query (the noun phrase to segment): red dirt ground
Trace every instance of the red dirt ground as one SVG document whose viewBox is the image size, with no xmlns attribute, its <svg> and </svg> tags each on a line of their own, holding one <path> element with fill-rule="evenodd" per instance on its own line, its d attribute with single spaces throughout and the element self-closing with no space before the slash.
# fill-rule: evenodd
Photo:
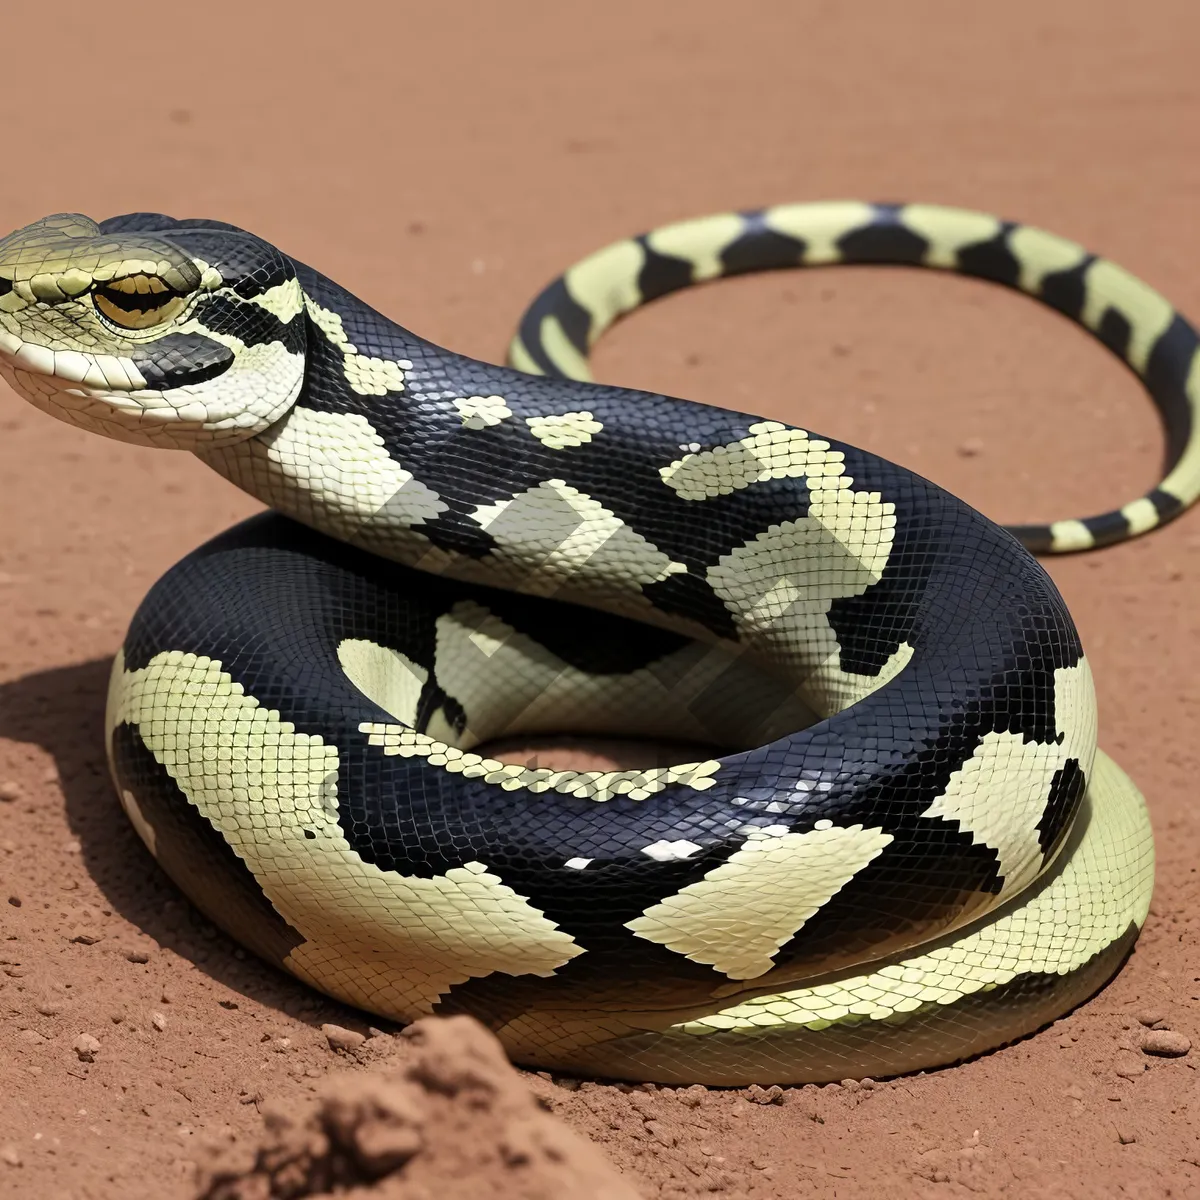
<svg viewBox="0 0 1200 1200">
<path fill-rule="evenodd" d="M 988 7 L 937 0 L 732 4 L 613 0 L 602 3 L 249 5 L 215 0 L 200 6 L 7 5 L 0 222 L 6 230 L 64 208 L 101 217 L 138 208 L 221 218 L 252 228 L 436 342 L 498 359 L 524 303 L 559 269 L 607 241 L 664 221 L 732 207 L 824 198 L 918 199 L 988 209 L 1066 234 L 1112 257 L 1200 316 L 1200 8 L 1191 0 L 1014 0 Z M 186 1200 L 207 1143 L 257 1145 L 264 1101 L 297 1109 L 330 1073 L 372 1071 L 401 1040 L 372 1038 L 358 1060 L 330 1051 L 322 1022 L 366 1030 L 368 1021 L 250 959 L 190 910 L 126 826 L 105 775 L 101 738 L 102 684 L 133 607 L 167 565 L 256 506 L 190 457 L 119 446 L 56 423 L 0 393 L 0 720 L 0 1195 L 26 1200 Z M 643 1090 L 529 1078 L 558 1115 L 599 1144 L 644 1197 L 1164 1197 L 1200 1196 L 1200 1049 L 1173 1061 L 1141 1055 L 1139 1013 L 1200 1042 L 1200 988 L 1196 717 L 1200 714 L 1200 512 L 1143 541 L 1048 564 L 1080 625 L 1100 693 L 1102 742 L 1147 793 L 1159 842 L 1157 895 L 1144 936 L 1119 978 L 1091 1003 L 1035 1038 L 963 1066 L 883 1084 L 787 1090 L 774 1104 L 744 1092 Z M 1161 447 L 1152 411 L 1133 380 L 1085 335 L 1032 303 L 984 284 L 908 271 L 852 270 L 741 279 L 665 301 L 614 332 L 597 352 L 598 376 L 782 417 L 889 455 L 1006 521 L 1085 515 L 1152 483 Z"/>
</svg>

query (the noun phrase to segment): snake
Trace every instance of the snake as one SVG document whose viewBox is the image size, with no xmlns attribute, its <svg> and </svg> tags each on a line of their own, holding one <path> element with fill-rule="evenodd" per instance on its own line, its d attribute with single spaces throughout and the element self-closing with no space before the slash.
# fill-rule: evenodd
<svg viewBox="0 0 1200 1200">
<path fill-rule="evenodd" d="M 1151 826 L 1139 788 L 1097 745 L 1095 686 L 1076 626 L 1037 554 L 1085 550 L 1138 536 L 1179 515 L 1200 494 L 1200 342 L 1193 327 L 1147 284 L 1068 239 L 982 213 L 929 205 L 847 201 L 787 205 L 679 222 L 613 244 L 570 267 L 529 306 L 503 367 L 448 351 L 403 327 L 265 240 L 226 222 L 137 212 L 97 222 L 76 213 L 45 217 L 0 240 L 0 373 L 16 392 L 49 416 L 129 444 L 188 451 L 266 507 L 168 569 L 139 606 L 113 665 L 105 719 L 108 760 L 121 807 L 153 856 L 194 905 L 245 947 L 328 996 L 401 1024 L 429 1014 L 470 1013 L 494 1031 L 515 1063 L 570 1074 L 674 1084 L 790 1084 L 893 1075 L 954 1064 L 1032 1034 L 1098 992 L 1121 967 L 1147 916 L 1155 866 Z M 1167 465 L 1154 489 L 1103 515 L 1007 529 L 903 466 L 793 424 L 590 380 L 588 351 L 613 321 L 677 289 L 744 272 L 861 263 L 914 265 L 987 279 L 1044 302 L 1092 333 L 1141 379 L 1166 428 Z M 490 746 L 544 735 L 650 739 L 674 746 L 634 767 L 578 770 L 496 758 Z"/>
</svg>

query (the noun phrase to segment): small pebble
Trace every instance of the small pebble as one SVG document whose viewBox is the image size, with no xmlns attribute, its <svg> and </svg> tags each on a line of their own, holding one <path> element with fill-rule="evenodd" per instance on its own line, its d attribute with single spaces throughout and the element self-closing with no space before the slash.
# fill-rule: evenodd
<svg viewBox="0 0 1200 1200">
<path fill-rule="evenodd" d="M 102 935 L 96 932 L 86 929 L 78 928 L 71 933 L 69 940 L 73 943 L 87 945 L 93 945 L 102 940 Z"/>
<path fill-rule="evenodd" d="M 1165 1015 L 1161 1010 L 1154 1008 L 1148 1008 L 1135 1014 L 1136 1019 L 1143 1027 L 1152 1028 L 1165 1024 Z"/>
<path fill-rule="evenodd" d="M 150 1022 L 154 1029 L 160 1032 L 164 1031 L 167 1025 L 167 1018 L 163 1013 L 156 1011 L 151 1013 Z"/>
<path fill-rule="evenodd" d="M 1120 1051 L 1114 1063 L 1114 1070 L 1117 1075 L 1124 1078 L 1133 1079 L 1140 1077 L 1148 1067 L 1144 1060 L 1138 1058 L 1130 1051 Z"/>
<path fill-rule="evenodd" d="M 1191 1048 L 1190 1040 L 1182 1034 L 1166 1030 L 1150 1030 L 1142 1037 L 1141 1047 L 1144 1054 L 1166 1057 L 1181 1057 L 1187 1055 Z"/>
<path fill-rule="evenodd" d="M 1133 1144 L 1138 1140 L 1135 1132 L 1125 1127 L 1117 1127 L 1117 1136 L 1120 1144 L 1125 1145 Z"/>
<path fill-rule="evenodd" d="M 13 1145 L 6 1145 L 0 1148 L 0 1159 L 10 1167 L 18 1168 L 22 1166 L 22 1158 L 18 1150 Z"/>
<path fill-rule="evenodd" d="M 145 964 L 149 962 L 150 956 L 147 951 L 137 949 L 133 949 L 126 952 L 126 959 L 132 963 L 141 964 Z"/>
<path fill-rule="evenodd" d="M 6 780 L 0 783 L 0 802 L 10 803 L 19 799 L 22 794 L 22 790 L 18 784 L 12 780 Z"/>
<path fill-rule="evenodd" d="M 752 1102 L 761 1105 L 784 1104 L 784 1091 L 779 1085 L 773 1085 L 768 1088 L 764 1088 L 759 1085 L 753 1085 L 746 1091 L 746 1098 Z"/>
<path fill-rule="evenodd" d="M 326 1037 L 331 1050 L 351 1053 L 358 1050 L 366 1040 L 365 1036 L 357 1032 L 339 1026 L 335 1024 L 328 1023 L 321 1026 L 321 1031 Z"/>
<path fill-rule="evenodd" d="M 89 1063 L 94 1061 L 96 1054 L 101 1050 L 101 1043 L 92 1035 L 82 1032 L 74 1041 L 73 1048 L 80 1061 Z"/>
<path fill-rule="evenodd" d="M 18 908 L 22 907 L 22 901 L 20 897 L 16 895 L 9 895 L 8 900 L 8 905 Z"/>
<path fill-rule="evenodd" d="M 43 1016 L 52 1016 L 59 1015 L 63 1010 L 63 1006 L 60 1002 L 52 1000 L 44 1000 L 39 1002 L 35 1005 L 36 1011 Z"/>
<path fill-rule="evenodd" d="M 957 451 L 960 457 L 967 458 L 978 456 L 983 451 L 984 445 L 981 439 L 977 438 L 967 438 L 958 446 Z"/>
</svg>

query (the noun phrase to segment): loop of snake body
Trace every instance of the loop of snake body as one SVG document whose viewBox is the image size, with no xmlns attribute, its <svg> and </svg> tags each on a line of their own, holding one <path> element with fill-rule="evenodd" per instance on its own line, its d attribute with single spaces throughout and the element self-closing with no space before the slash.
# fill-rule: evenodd
<svg viewBox="0 0 1200 1200">
<path fill-rule="evenodd" d="M 1148 913 L 1154 849 L 1142 796 L 1098 747 L 1090 666 L 1060 595 L 1030 552 L 1084 549 L 1140 534 L 1181 512 L 1200 493 L 1200 359 L 1196 333 L 1157 293 L 1114 265 L 1048 233 L 958 209 L 845 202 L 788 206 L 681 223 L 611 246 L 572 268 L 532 304 L 503 368 L 439 349 L 259 238 L 222 222 L 137 213 L 103 221 L 58 214 L 0 241 L 0 374 L 49 415 L 129 443 L 188 450 L 272 509 L 219 536 L 172 567 L 141 604 L 113 668 L 106 727 L 112 773 L 125 811 L 166 872 L 209 917 L 255 952 L 334 997 L 397 1020 L 467 1011 L 496 1031 L 515 1061 L 544 1068 L 658 1082 L 793 1083 L 888 1075 L 954 1062 L 1029 1033 L 1093 994 L 1118 968 Z M 1143 379 L 1167 427 L 1169 467 L 1156 489 L 1103 516 L 1007 531 L 929 482 L 879 457 L 778 421 L 586 381 L 588 349 L 612 320 L 673 289 L 746 270 L 856 262 L 908 263 L 985 277 L 1041 299 L 1090 329 Z M 690 761 L 619 771 L 560 771 L 488 757 L 490 741 L 552 733 L 667 739 L 703 746 Z"/>
</svg>

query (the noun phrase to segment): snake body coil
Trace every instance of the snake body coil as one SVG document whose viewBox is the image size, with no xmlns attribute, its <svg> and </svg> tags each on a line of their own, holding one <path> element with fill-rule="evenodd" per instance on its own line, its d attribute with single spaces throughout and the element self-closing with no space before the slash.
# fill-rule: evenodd
<svg viewBox="0 0 1200 1200">
<path fill-rule="evenodd" d="M 81 216 L 49 217 L 0 241 L 0 373 L 52 416 L 123 440 L 188 450 L 272 508 L 193 552 L 159 581 L 139 609 L 114 668 L 107 723 L 113 775 L 125 809 L 153 854 L 200 908 L 257 953 L 334 996 L 397 1020 L 464 1010 L 489 1023 L 518 1062 L 661 1082 L 798 1082 L 895 1073 L 954 1061 L 1028 1033 L 1093 993 L 1117 969 L 1147 914 L 1154 846 L 1141 796 L 1096 744 L 1093 681 L 1074 626 L 1049 577 L 1016 538 L 929 482 L 877 457 L 776 421 L 585 381 L 587 349 L 614 318 L 671 289 L 736 271 L 839 262 L 906 262 L 980 275 L 1035 294 L 1088 327 L 1143 377 L 1168 429 L 1169 472 L 1154 491 L 1108 515 L 1015 531 L 1035 550 L 1077 550 L 1138 534 L 1181 512 L 1200 492 L 1198 337 L 1161 297 L 1116 267 L 1048 234 L 960 210 L 844 203 L 787 207 L 685 223 L 608 247 L 547 288 L 524 319 L 507 369 L 450 354 L 391 322 L 318 273 L 232 225 L 138 213 L 97 224 Z M 720 747 L 720 755 L 638 770 L 577 772 L 503 763 L 476 751 L 498 737 L 547 733 L 634 735 Z"/>
</svg>

